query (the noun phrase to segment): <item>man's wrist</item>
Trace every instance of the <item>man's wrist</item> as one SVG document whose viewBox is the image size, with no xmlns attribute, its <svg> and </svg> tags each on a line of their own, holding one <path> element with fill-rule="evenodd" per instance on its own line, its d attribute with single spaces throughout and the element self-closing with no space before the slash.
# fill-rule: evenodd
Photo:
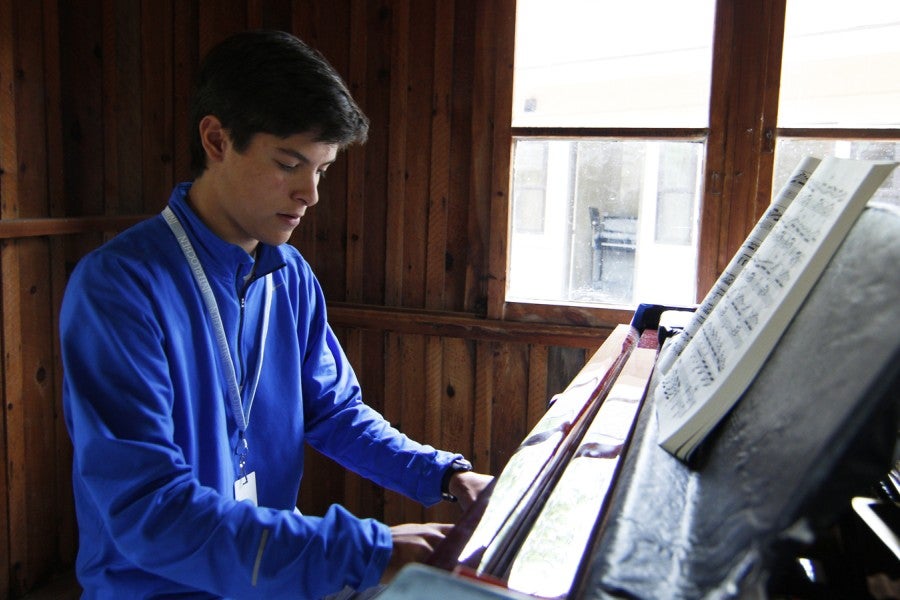
<svg viewBox="0 0 900 600">
<path fill-rule="evenodd" d="M 459 499 L 450 492 L 449 487 L 451 478 L 458 473 L 471 471 L 473 467 L 469 461 L 463 458 L 452 461 L 445 470 L 442 478 L 441 487 L 441 495 L 442 499 L 451 502 L 455 502 Z"/>
</svg>

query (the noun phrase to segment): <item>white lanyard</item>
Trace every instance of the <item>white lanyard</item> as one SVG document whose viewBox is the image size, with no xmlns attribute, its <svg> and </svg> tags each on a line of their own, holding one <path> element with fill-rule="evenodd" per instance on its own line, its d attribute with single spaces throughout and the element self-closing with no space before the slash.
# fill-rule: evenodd
<svg viewBox="0 0 900 600">
<path fill-rule="evenodd" d="M 240 446 L 236 450 L 240 458 L 240 467 L 243 474 L 248 448 L 244 434 L 249 423 L 250 412 L 260 377 L 264 357 L 265 343 L 268 329 L 273 288 L 271 272 L 265 276 L 265 297 L 259 343 L 259 354 L 251 384 L 247 391 L 246 412 L 237 380 L 235 367 L 232 359 L 222 321 L 215 298 L 200 261 L 187 235 L 175 213 L 167 206 L 162 213 L 174 235 L 175 235 L 190 266 L 203 298 L 212 324 L 228 388 L 229 403 L 240 433 Z"/>
</svg>

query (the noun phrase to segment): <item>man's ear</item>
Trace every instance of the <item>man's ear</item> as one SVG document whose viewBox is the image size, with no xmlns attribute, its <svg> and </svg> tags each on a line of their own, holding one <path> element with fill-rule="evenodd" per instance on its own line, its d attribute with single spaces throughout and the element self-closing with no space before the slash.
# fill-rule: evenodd
<svg viewBox="0 0 900 600">
<path fill-rule="evenodd" d="M 213 115 L 207 115 L 201 119 L 199 126 L 199 131 L 200 139 L 209 163 L 220 162 L 223 160 L 226 148 L 229 141 L 228 133 L 223 127 L 219 119 Z"/>
</svg>

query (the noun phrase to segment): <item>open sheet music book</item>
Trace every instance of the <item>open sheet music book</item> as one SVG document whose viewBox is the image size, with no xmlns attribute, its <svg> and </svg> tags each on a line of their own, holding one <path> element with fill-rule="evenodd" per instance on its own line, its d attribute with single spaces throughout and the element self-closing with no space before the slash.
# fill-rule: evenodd
<svg viewBox="0 0 900 600">
<path fill-rule="evenodd" d="M 695 323 L 684 329 L 690 334 L 672 348 L 664 347 L 659 368 L 659 382 L 655 389 L 661 446 L 679 459 L 687 461 L 698 446 L 735 404 L 756 375 L 869 199 L 898 163 L 826 157 L 817 167 L 814 161 L 802 163 L 792 178 L 795 191 L 786 190 L 775 203 L 784 205 L 769 209 L 702 304 Z M 804 185 L 804 172 L 810 172 Z"/>
</svg>

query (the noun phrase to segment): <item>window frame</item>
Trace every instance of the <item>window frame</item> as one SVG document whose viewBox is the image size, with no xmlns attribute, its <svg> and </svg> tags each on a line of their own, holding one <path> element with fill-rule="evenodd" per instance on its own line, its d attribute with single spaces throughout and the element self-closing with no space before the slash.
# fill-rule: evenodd
<svg viewBox="0 0 900 600">
<path fill-rule="evenodd" d="M 599 326 L 609 326 L 631 320 L 631 310 L 570 304 L 527 303 L 506 301 L 506 280 L 512 204 L 512 156 L 515 138 L 573 139 L 590 138 L 626 140 L 655 139 L 704 140 L 706 145 L 700 203 L 697 278 L 697 302 L 706 294 L 770 202 L 777 138 L 900 140 L 900 129 L 810 128 L 777 128 L 777 119 L 786 0 L 764 0 L 752 2 L 715 1 L 709 125 L 705 128 L 617 128 L 511 127 L 515 17 L 515 8 L 511 8 L 511 22 L 506 24 L 510 42 L 498 55 L 496 94 L 497 118 L 506 117 L 495 127 L 495 197 L 492 207 L 491 277 L 488 288 L 488 316 L 492 318 Z"/>
</svg>

